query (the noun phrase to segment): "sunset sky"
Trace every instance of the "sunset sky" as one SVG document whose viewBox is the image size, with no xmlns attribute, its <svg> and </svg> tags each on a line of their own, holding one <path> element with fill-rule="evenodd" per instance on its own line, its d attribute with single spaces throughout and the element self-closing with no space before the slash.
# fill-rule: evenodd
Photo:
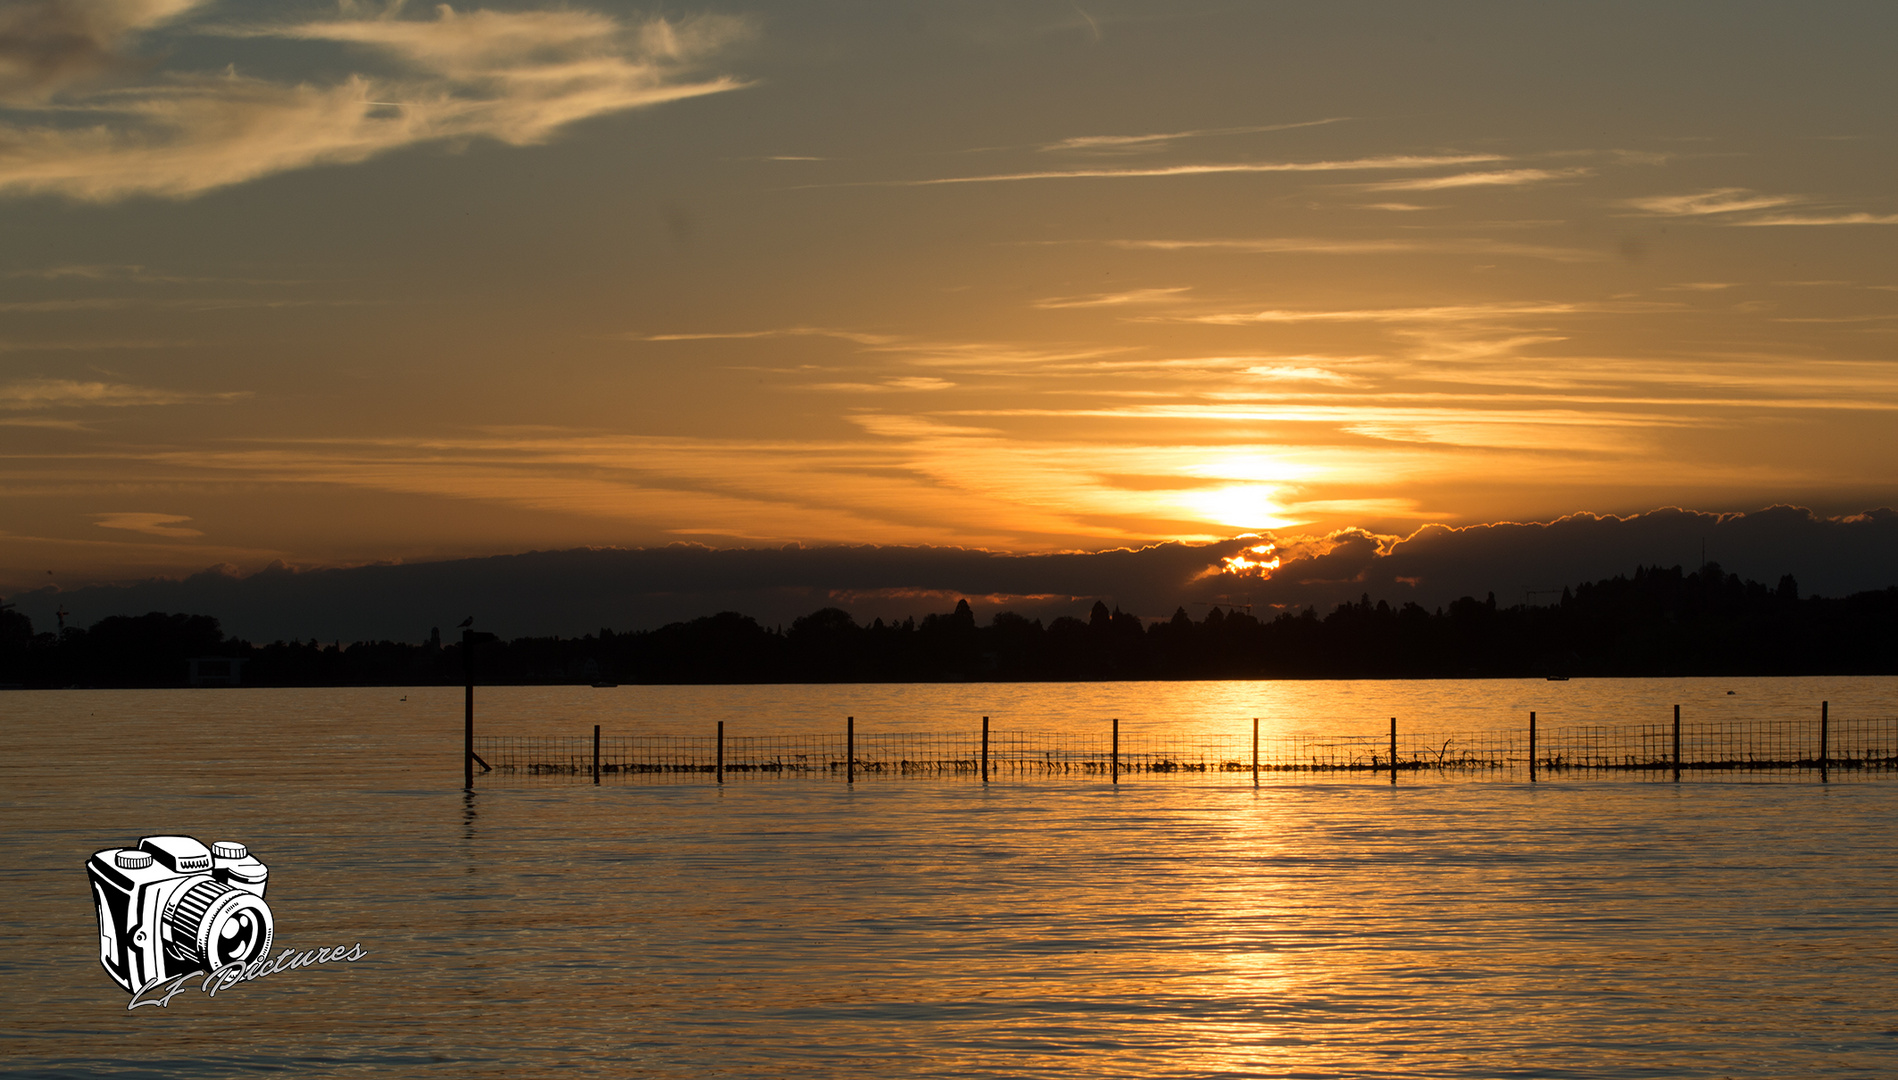
<svg viewBox="0 0 1898 1080">
<path fill-rule="evenodd" d="M 1478 4 L 1161 2 L 824 2 L 426 6 L 177 0 L 0 0 L 0 590 L 285 563 L 307 567 L 603 545 L 932 544 L 1021 552 L 1092 550 L 1269 530 L 1283 537 L 1647 511 L 1663 506 L 1726 512 L 1791 502 L 1830 516 L 1898 503 L 1898 64 L 1898 7 L 1887 3 Z"/>
</svg>

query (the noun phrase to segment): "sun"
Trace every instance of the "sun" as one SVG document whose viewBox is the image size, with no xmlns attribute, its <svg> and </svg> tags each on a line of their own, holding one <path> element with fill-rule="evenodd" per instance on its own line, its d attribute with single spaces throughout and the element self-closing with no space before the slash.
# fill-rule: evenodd
<svg viewBox="0 0 1898 1080">
<path fill-rule="evenodd" d="M 1239 575 L 1254 575 L 1266 578 L 1281 565 L 1281 558 L 1277 553 L 1276 545 L 1268 541 L 1247 548 L 1237 554 L 1223 558 L 1220 570 L 1225 573 Z"/>
<path fill-rule="evenodd" d="M 1221 487 L 1185 493 L 1183 500 L 1192 515 L 1198 519 L 1225 526 L 1245 530 L 1262 530 L 1288 527 L 1299 523 L 1287 516 L 1284 509 L 1275 499 L 1277 489 L 1269 485 L 1247 484 L 1234 484 Z"/>
</svg>

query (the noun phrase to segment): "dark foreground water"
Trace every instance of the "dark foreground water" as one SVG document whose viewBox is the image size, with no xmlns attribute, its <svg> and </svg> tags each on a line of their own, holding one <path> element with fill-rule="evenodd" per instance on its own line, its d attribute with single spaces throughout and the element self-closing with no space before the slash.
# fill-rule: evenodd
<svg viewBox="0 0 1898 1080">
<path fill-rule="evenodd" d="M 958 780 L 768 781 L 725 785 L 537 782 L 458 791 L 459 692 L 299 691 L 10 693 L 0 697 L 9 752 L 0 761 L 1 1076 L 502 1075 L 856 1076 L 1767 1077 L 1898 1074 L 1898 777 L 1822 785 L 1804 775 L 1694 782 L 1273 783 L 1184 780 L 978 784 Z M 160 832 L 245 841 L 269 867 L 279 947 L 362 944 L 368 955 L 127 1012 L 128 997 L 104 975 L 83 863 L 92 851 Z M 604 697 L 526 690 L 483 693 L 498 713 L 598 722 Z M 1776 684 L 1793 712 L 1817 694 L 1891 714 L 1891 682 Z M 673 697 L 667 716 L 757 715 L 758 687 Z M 1387 710 L 1351 696 L 1463 694 L 1443 684 L 1333 684 L 1335 709 Z M 965 687 L 885 689 L 890 722 L 921 722 L 903 708 L 987 693 Z M 1604 683 L 1595 694 L 1661 700 L 1716 688 Z M 1238 695 L 1201 686 L 1142 689 L 1155 718 L 1195 695 Z M 1051 714 L 1089 692 L 1044 686 Z M 777 692 L 821 711 L 825 687 Z M 1498 696 L 1543 692 L 1522 684 L 1490 684 Z"/>
</svg>

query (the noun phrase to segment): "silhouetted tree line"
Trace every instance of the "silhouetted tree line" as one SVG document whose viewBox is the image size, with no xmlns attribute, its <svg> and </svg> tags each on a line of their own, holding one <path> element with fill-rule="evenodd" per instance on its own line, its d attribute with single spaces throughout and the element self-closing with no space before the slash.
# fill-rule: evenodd
<svg viewBox="0 0 1898 1080">
<path fill-rule="evenodd" d="M 483 683 L 548 684 L 611 681 L 667 683 L 1397 677 L 1650 676 L 1669 675 L 1898 673 L 1898 587 L 1841 598 L 1801 597 L 1791 575 L 1770 589 L 1709 564 L 1697 572 L 1655 567 L 1566 590 L 1556 604 L 1503 606 L 1467 597 L 1435 610 L 1362 597 L 1321 617 L 1313 608 L 1260 619 L 1243 610 L 1212 608 L 1197 622 L 1182 608 L 1161 622 L 1095 603 L 1087 620 L 1064 616 L 1047 623 L 1002 611 L 981 627 L 965 600 L 950 613 L 860 626 L 846 611 L 828 607 L 776 629 L 731 611 L 642 632 L 513 639 L 477 634 L 476 677 Z M 432 633 L 429 643 L 289 641 L 260 645 L 225 637 L 209 616 L 156 613 L 106 618 L 88 628 L 36 634 L 23 614 L 0 607 L 0 684 L 34 687 L 152 687 L 185 685 L 190 658 L 242 659 L 244 686 L 459 684 L 464 670 L 461 644 Z"/>
</svg>

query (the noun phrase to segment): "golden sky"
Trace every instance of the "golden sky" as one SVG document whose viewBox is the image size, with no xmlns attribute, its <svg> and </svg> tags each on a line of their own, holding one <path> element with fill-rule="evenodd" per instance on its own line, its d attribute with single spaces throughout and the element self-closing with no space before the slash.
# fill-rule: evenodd
<svg viewBox="0 0 1898 1080">
<path fill-rule="evenodd" d="M 1880 4 L 1067 3 L 823 3 L 443 7 L 153 0 L 6 0 L 0 27 L 0 589 L 271 563 L 313 566 L 594 545 L 932 543 L 1019 552 L 1104 548 L 1272 530 L 1283 536 L 1687 508 L 1744 511 L 1783 501 L 1844 514 L 1898 498 L 1898 201 L 1892 121 L 1898 8 Z"/>
</svg>

